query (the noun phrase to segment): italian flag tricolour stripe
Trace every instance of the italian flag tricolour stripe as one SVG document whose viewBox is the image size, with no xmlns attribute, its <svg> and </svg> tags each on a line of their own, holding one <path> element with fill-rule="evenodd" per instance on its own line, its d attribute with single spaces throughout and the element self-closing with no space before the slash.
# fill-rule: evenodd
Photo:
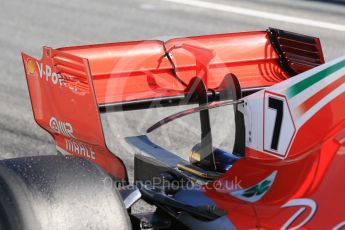
<svg viewBox="0 0 345 230">
<path fill-rule="evenodd" d="M 297 126 L 300 126 L 324 106 L 338 96 L 345 92 L 345 57 L 343 57 L 334 61 L 315 72 L 315 69 L 310 76 L 304 76 L 298 81 L 286 88 L 284 93 L 288 98 L 290 107 L 293 112 L 295 122 Z"/>
</svg>

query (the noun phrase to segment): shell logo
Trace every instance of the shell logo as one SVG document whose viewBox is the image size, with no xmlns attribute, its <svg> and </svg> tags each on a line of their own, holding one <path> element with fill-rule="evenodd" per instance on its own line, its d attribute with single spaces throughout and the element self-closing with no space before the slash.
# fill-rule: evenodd
<svg viewBox="0 0 345 230">
<path fill-rule="evenodd" d="M 33 75 L 36 73 L 36 64 L 34 60 L 30 59 L 28 59 L 26 65 L 26 69 L 28 74 Z"/>
</svg>

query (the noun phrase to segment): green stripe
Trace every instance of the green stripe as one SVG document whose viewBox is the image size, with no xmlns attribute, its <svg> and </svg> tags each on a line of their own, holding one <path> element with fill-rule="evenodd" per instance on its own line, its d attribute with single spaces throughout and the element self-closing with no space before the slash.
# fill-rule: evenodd
<svg viewBox="0 0 345 230">
<path fill-rule="evenodd" d="M 287 89 L 287 96 L 289 99 L 295 96 L 309 87 L 321 80 L 332 74 L 345 66 L 345 60 L 343 60 L 338 63 L 331 66 L 311 76 L 299 82 Z"/>
</svg>

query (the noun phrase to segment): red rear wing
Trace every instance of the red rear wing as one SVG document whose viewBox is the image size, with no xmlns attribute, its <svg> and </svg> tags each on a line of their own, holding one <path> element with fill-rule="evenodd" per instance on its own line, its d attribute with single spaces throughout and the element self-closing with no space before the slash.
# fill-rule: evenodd
<svg viewBox="0 0 345 230">
<path fill-rule="evenodd" d="M 162 106 L 176 105 L 182 102 L 186 95 L 190 93 L 186 91 L 186 86 L 193 77 L 198 76 L 203 79 L 207 88 L 216 94 L 225 76 L 230 73 L 236 75 L 244 92 L 257 90 L 272 85 L 289 77 L 289 75 L 283 68 L 276 50 L 272 45 L 267 32 L 246 32 L 241 33 L 214 35 L 172 39 L 166 42 L 155 40 L 71 47 L 58 49 L 44 47 L 42 60 L 38 60 L 23 53 L 22 55 L 35 119 L 40 126 L 52 134 L 60 151 L 87 158 L 94 161 L 109 173 L 120 179 L 126 179 L 126 172 L 122 161 L 108 150 L 104 138 L 99 113 L 104 112 L 121 110 L 149 108 L 152 102 Z"/>
<path fill-rule="evenodd" d="M 269 86 L 289 77 L 277 62 L 278 57 L 269 40 L 266 32 L 248 32 L 244 33 L 215 35 L 173 39 L 166 42 L 151 40 L 153 41 L 126 42 L 110 44 L 63 48 L 60 51 L 88 59 L 89 61 L 98 103 L 105 104 L 144 99 L 178 95 L 177 90 L 184 90 L 185 86 L 181 84 L 173 77 L 171 64 L 164 54 L 168 50 L 176 66 L 176 71 L 184 82 L 188 83 L 196 74 L 196 57 L 186 49 L 181 48 L 171 49 L 186 44 L 207 49 L 214 53 L 214 57 L 210 62 L 208 66 L 207 86 L 211 89 L 217 87 L 225 75 L 231 72 L 238 76 L 242 89 L 265 86 Z M 154 78 L 156 84 L 152 84 L 150 77 Z"/>
</svg>

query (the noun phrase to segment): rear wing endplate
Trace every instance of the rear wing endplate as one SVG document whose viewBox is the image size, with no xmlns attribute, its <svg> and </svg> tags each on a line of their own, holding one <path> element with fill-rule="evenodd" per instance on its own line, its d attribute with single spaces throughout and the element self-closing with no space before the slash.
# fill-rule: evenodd
<svg viewBox="0 0 345 230">
<path fill-rule="evenodd" d="M 126 172 L 125 167 L 121 160 L 109 151 L 106 145 L 102 128 L 98 107 L 95 96 L 88 60 L 44 46 L 43 51 L 43 56 L 41 60 L 36 59 L 24 53 L 22 55 L 34 116 L 37 124 L 51 134 L 55 141 L 57 149 L 62 153 L 78 156 L 89 159 L 99 165 L 111 175 L 118 179 L 126 179 Z"/>
</svg>

